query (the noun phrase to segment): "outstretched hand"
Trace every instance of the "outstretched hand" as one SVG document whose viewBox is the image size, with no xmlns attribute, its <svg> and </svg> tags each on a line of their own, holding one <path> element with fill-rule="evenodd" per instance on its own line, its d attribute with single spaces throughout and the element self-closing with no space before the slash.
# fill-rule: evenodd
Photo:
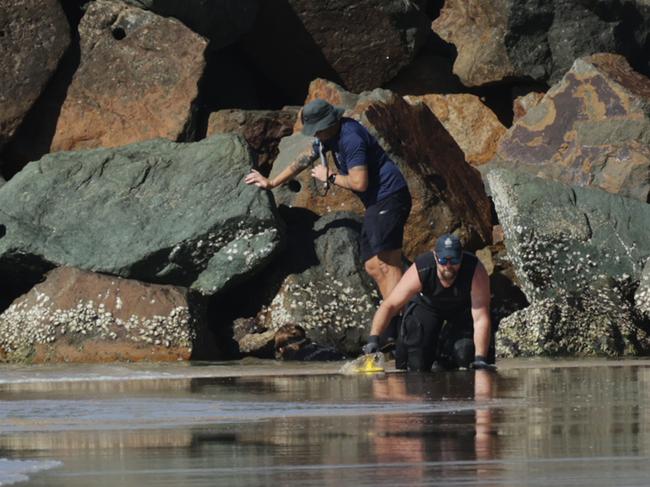
<svg viewBox="0 0 650 487">
<path fill-rule="evenodd" d="M 247 184 L 252 184 L 260 188 L 265 189 L 272 189 L 273 187 L 270 180 L 253 168 L 250 173 L 245 177 L 244 182 Z"/>
</svg>

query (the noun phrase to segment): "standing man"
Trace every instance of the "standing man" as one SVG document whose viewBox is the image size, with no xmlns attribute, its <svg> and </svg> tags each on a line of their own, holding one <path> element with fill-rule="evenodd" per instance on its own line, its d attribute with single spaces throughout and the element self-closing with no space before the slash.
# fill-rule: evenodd
<svg viewBox="0 0 650 487">
<path fill-rule="evenodd" d="M 365 207 L 360 246 L 366 272 L 375 280 L 384 299 L 388 297 L 402 276 L 402 247 L 404 226 L 411 209 L 411 198 L 406 181 L 399 169 L 365 127 L 355 120 L 342 116 L 344 110 L 333 106 L 324 100 L 318 98 L 304 106 L 300 116 L 303 124 L 302 134 L 315 137 L 312 154 L 295 161 L 270 181 L 255 170 L 245 177 L 245 182 L 266 189 L 271 189 L 288 181 L 312 164 L 327 152 L 332 152 L 337 171 L 330 174 L 326 165 L 316 165 L 310 172 L 315 179 L 352 191 L 360 198 Z"/>
<path fill-rule="evenodd" d="M 489 277 L 484 267 L 474 255 L 462 251 L 461 241 L 455 235 L 445 234 L 437 240 L 435 250 L 418 256 L 388 298 L 384 300 L 375 314 L 368 343 L 363 347 L 365 353 L 373 353 L 378 350 L 378 338 L 395 314 L 408 303 L 400 329 L 395 353 L 397 368 L 419 371 L 429 371 L 436 360 L 441 367 L 472 367 L 478 369 L 495 369 L 488 359 L 491 336 Z"/>
</svg>

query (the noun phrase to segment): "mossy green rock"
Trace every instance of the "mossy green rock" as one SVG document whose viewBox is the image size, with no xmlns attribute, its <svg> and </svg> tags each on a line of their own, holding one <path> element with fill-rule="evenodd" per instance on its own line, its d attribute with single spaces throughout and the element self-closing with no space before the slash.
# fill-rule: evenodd
<svg viewBox="0 0 650 487">
<path fill-rule="evenodd" d="M 647 232 L 650 227 L 650 206 L 632 199 L 610 194 L 600 190 L 576 187 L 534 177 L 521 171 L 494 169 L 488 172 L 486 178 L 505 237 L 505 243 L 519 282 L 531 305 L 501 321 L 497 339 L 497 351 L 501 356 L 566 355 L 641 355 L 650 351 L 650 343 L 639 308 L 642 299 L 634 299 L 634 292 L 643 280 L 643 273 L 650 254 Z"/>
<path fill-rule="evenodd" d="M 0 240 L 0 273 L 7 278 L 18 280 L 35 279 L 51 267 L 63 265 L 145 281 L 190 287 L 206 295 L 214 294 L 234 283 L 245 279 L 268 262 L 281 243 L 281 233 L 274 203 L 269 193 L 242 182 L 252 163 L 248 146 L 239 136 L 218 135 L 196 143 L 181 144 L 159 139 L 117 148 L 51 154 L 29 164 L 9 182 L 0 188 L 0 223 L 7 232 Z"/>
</svg>

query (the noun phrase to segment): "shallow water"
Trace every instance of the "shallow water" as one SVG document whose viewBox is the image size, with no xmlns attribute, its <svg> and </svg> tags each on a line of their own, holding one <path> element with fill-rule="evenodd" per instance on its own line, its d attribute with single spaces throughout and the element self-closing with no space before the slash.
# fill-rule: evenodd
<svg viewBox="0 0 650 487">
<path fill-rule="evenodd" d="M 650 382 L 650 362 L 504 361 L 497 373 L 461 371 L 433 374 L 392 373 L 372 376 L 347 376 L 335 374 L 340 364 L 279 364 L 272 362 L 248 362 L 236 364 L 0 367 L 0 485 L 28 478 L 17 485 L 50 486 L 116 486 L 309 485 L 566 486 L 645 486 L 650 484 L 650 409 L 646 407 Z"/>
</svg>

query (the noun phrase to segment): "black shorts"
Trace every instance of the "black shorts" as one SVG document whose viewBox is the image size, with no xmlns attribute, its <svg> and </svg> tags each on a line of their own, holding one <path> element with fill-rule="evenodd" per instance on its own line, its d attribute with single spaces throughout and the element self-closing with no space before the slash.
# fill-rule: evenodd
<svg viewBox="0 0 650 487">
<path fill-rule="evenodd" d="M 382 251 L 401 249 L 403 241 L 404 227 L 411 209 L 411 196 L 406 187 L 366 208 L 361 234 L 360 247 L 362 260 L 365 262 Z"/>
</svg>

